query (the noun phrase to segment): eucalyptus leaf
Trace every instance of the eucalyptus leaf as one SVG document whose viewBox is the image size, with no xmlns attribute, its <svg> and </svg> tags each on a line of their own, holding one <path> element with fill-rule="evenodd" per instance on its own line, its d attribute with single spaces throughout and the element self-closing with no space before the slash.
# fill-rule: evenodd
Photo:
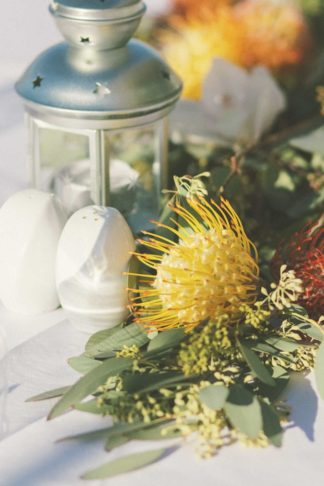
<svg viewBox="0 0 324 486">
<path fill-rule="evenodd" d="M 169 439 L 177 438 L 182 436 L 181 432 L 175 428 L 170 427 L 168 424 L 156 425 L 158 426 L 151 427 L 134 432 L 130 434 L 133 440 L 150 441 Z"/>
<path fill-rule="evenodd" d="M 119 422 L 109 427 L 97 430 L 75 435 L 65 437 L 58 442 L 67 441 L 88 441 L 102 439 L 106 439 L 106 440 L 119 437 L 124 436 L 132 438 L 132 434 L 142 431 L 146 429 L 152 429 L 156 427 L 165 427 L 171 422 L 164 419 L 158 419 L 148 423 L 141 422 L 131 423 L 127 423 Z M 109 444 L 113 444 L 110 440 Z M 117 439 L 114 443 L 117 444 Z"/>
<path fill-rule="evenodd" d="M 82 412 L 95 414 L 100 416 L 103 412 L 103 407 L 98 407 L 96 399 L 92 399 L 85 402 L 83 402 L 74 405 L 74 409 L 75 409 Z"/>
<path fill-rule="evenodd" d="M 290 144 L 294 147 L 302 150 L 309 153 L 316 153 L 324 156 L 324 126 L 319 128 L 306 135 L 295 138 L 290 141 Z"/>
<path fill-rule="evenodd" d="M 316 358 L 315 361 L 315 368 L 314 368 L 316 383 L 318 391 L 322 399 L 324 399 L 324 341 L 319 348 L 317 352 Z"/>
<path fill-rule="evenodd" d="M 190 379 L 189 377 L 185 377 L 183 374 L 174 372 L 168 372 L 164 373 L 156 373 L 128 374 L 124 376 L 123 383 L 124 388 L 127 392 L 132 393 L 146 393 L 176 384 L 179 384 Z"/>
<path fill-rule="evenodd" d="M 275 189 L 280 189 L 288 191 L 293 191 L 296 189 L 294 181 L 292 177 L 287 171 L 281 170 L 278 175 L 278 177 L 274 184 Z"/>
<path fill-rule="evenodd" d="M 309 322 L 300 322 L 296 324 L 299 327 L 301 332 L 306 335 L 312 339 L 322 342 L 324 337 L 324 332 L 319 329 L 314 323 L 314 325 Z"/>
<path fill-rule="evenodd" d="M 230 389 L 228 398 L 224 406 L 225 412 L 231 424 L 240 432 L 252 439 L 257 438 L 262 430 L 262 417 L 260 404 L 256 396 L 254 395 L 241 385 L 233 385 Z"/>
<path fill-rule="evenodd" d="M 170 449 L 160 449 L 154 450 L 132 454 L 109 462 L 101 466 L 86 473 L 82 478 L 88 480 L 97 480 L 110 478 L 112 477 L 139 469 L 149 465 L 157 461 L 163 457 Z"/>
<path fill-rule="evenodd" d="M 86 374 L 93 369 L 97 367 L 101 364 L 100 361 L 94 360 L 84 355 L 80 355 L 82 356 L 74 357 L 69 359 L 68 362 L 71 368 L 72 368 L 76 371 L 81 374 Z"/>
<path fill-rule="evenodd" d="M 121 350 L 125 346 L 130 346 L 135 345 L 140 348 L 146 344 L 147 344 L 149 340 L 147 335 L 143 329 L 139 326 L 134 323 L 125 327 L 110 335 L 96 344 L 86 351 L 86 355 L 89 357 L 94 357 L 99 358 L 110 357 L 113 352 Z"/>
<path fill-rule="evenodd" d="M 168 421 L 163 423 L 152 426 L 152 424 L 141 424 L 138 428 L 138 430 L 130 431 L 125 431 L 119 434 L 108 434 L 108 437 L 106 441 L 105 450 L 110 451 L 123 445 L 133 440 L 146 441 L 153 441 L 177 438 L 183 435 L 175 428 L 170 428 L 168 431 Z"/>
<path fill-rule="evenodd" d="M 219 410 L 223 408 L 229 393 L 229 389 L 223 385 L 218 385 L 210 385 L 200 390 L 199 397 L 201 402 L 209 408 L 213 410 Z"/>
<path fill-rule="evenodd" d="M 311 211 L 316 209 L 322 206 L 324 197 L 324 191 L 320 192 L 315 192 L 310 189 L 306 190 L 295 199 L 295 202 L 286 207 L 285 211 L 288 216 L 295 219 L 304 217 Z"/>
<path fill-rule="evenodd" d="M 260 402 L 261 406 L 262 417 L 263 423 L 263 428 L 264 434 L 268 437 L 272 444 L 279 448 L 282 444 L 283 430 L 281 426 L 279 417 L 274 408 L 274 407 L 261 400 Z"/>
<path fill-rule="evenodd" d="M 275 382 L 272 377 L 268 370 L 257 355 L 251 348 L 247 343 L 242 340 L 238 340 L 240 349 L 242 354 L 250 368 L 253 374 L 260 380 L 264 383 L 270 386 L 274 386 Z"/>
<path fill-rule="evenodd" d="M 113 358 L 104 362 L 84 376 L 67 391 L 51 411 L 48 417 L 49 420 L 61 415 L 70 408 L 79 403 L 85 398 L 95 392 L 99 386 L 103 385 L 109 377 L 115 376 L 132 366 L 133 361 L 128 358 Z"/>
<path fill-rule="evenodd" d="M 320 155 L 321 154 L 313 154 L 312 160 L 311 161 L 311 165 L 314 170 L 317 171 L 324 173 L 324 154 Z"/>
<path fill-rule="evenodd" d="M 25 401 L 27 402 L 31 402 L 44 401 L 49 399 L 58 398 L 65 394 L 71 387 L 69 386 L 65 386 L 67 387 L 63 387 L 51 390 L 37 395 L 29 398 Z"/>
<path fill-rule="evenodd" d="M 109 436 L 106 442 L 105 446 L 105 450 L 110 452 L 114 449 L 115 449 L 124 445 L 132 440 L 132 437 L 127 435 L 117 435 L 113 436 Z"/>
<path fill-rule="evenodd" d="M 130 434 L 132 432 L 140 430 L 140 429 L 152 426 L 155 422 L 148 424 L 143 422 L 133 423 L 132 424 L 120 422 L 116 424 L 109 427 L 97 430 L 71 436 L 67 436 L 59 441 L 85 440 L 97 439 L 98 437 L 107 438 L 113 437 L 117 436 Z M 157 423 L 159 424 L 162 422 L 158 419 Z"/>
<path fill-rule="evenodd" d="M 290 380 L 290 374 L 284 369 L 279 366 L 275 366 L 273 369 L 273 377 L 275 381 L 275 386 L 271 386 L 261 383 L 258 388 L 259 389 L 259 393 L 266 397 L 268 397 L 272 402 L 278 399 L 288 385 Z"/>
<path fill-rule="evenodd" d="M 119 325 L 113 328 L 103 330 L 96 333 L 91 336 L 86 344 L 85 349 L 85 354 L 87 355 L 96 354 L 97 352 L 97 347 L 100 343 L 113 335 L 121 329 L 123 327 Z"/>
<path fill-rule="evenodd" d="M 171 348 L 176 346 L 185 338 L 185 333 L 183 329 L 172 329 L 174 330 L 165 331 L 160 333 L 153 339 L 150 342 L 147 349 L 149 353 L 151 353 Z"/>
<path fill-rule="evenodd" d="M 68 436 L 58 440 L 57 442 L 78 441 L 91 441 L 95 440 L 104 439 L 109 435 L 109 431 L 111 430 L 111 427 L 108 428 L 100 429 L 80 434 L 72 436 Z"/>
<path fill-rule="evenodd" d="M 267 343 L 263 342 L 252 342 L 250 343 L 249 344 L 250 348 L 254 350 L 255 351 L 273 355 L 277 355 L 279 350 L 272 346 Z"/>
<path fill-rule="evenodd" d="M 286 352 L 293 352 L 297 350 L 301 345 L 302 344 L 288 339 L 277 336 L 272 336 L 274 337 L 269 337 L 265 339 L 266 343 L 271 344 L 269 345 L 273 346 L 279 350 Z"/>
</svg>

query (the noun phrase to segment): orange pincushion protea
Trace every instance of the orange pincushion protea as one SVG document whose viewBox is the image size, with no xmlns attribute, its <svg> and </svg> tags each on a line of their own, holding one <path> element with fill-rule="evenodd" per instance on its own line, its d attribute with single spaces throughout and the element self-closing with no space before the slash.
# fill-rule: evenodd
<svg viewBox="0 0 324 486">
<path fill-rule="evenodd" d="M 203 0 L 199 2 L 196 0 L 172 0 L 175 12 L 181 15 L 191 14 L 202 15 L 209 13 L 215 13 L 216 9 L 225 5 L 230 5 L 232 2 L 232 0 Z"/>
<path fill-rule="evenodd" d="M 303 16 L 299 10 L 290 2 L 275 2 L 268 0 L 245 0 L 237 5 L 235 9 L 237 17 L 240 21 L 241 27 L 244 31 L 245 42 L 242 63 L 247 67 L 254 66 L 259 63 L 265 65 L 270 68 L 275 69 L 285 66 L 291 66 L 296 65 L 301 62 L 308 51 L 311 43 L 311 39 L 310 32 Z"/>
<path fill-rule="evenodd" d="M 137 322 L 147 328 L 162 331 L 174 328 L 183 327 L 190 330 L 206 319 L 217 319 L 226 315 L 229 321 L 235 321 L 240 314 L 240 307 L 244 304 L 250 305 L 254 303 L 257 296 L 259 268 L 256 262 L 257 251 L 246 235 L 241 222 L 229 202 L 223 199 L 219 206 L 213 201 L 209 202 L 203 198 L 188 199 L 189 210 L 176 203 L 172 210 L 181 219 L 183 226 L 179 224 L 177 229 L 167 227 L 169 231 L 179 237 L 179 242 L 174 242 L 164 237 L 144 232 L 151 239 L 139 241 L 155 253 L 142 254 L 136 253 L 137 258 L 148 267 L 155 270 L 155 275 L 149 274 L 139 275 L 146 287 L 138 289 L 130 289 L 133 294 L 131 307 Z"/>
<path fill-rule="evenodd" d="M 312 318 L 317 319 L 324 314 L 324 228 L 318 224 L 311 224 L 294 234 L 290 242 L 287 244 L 282 243 L 279 247 L 272 262 L 273 270 L 277 273 L 282 264 L 286 264 L 290 270 L 294 270 L 296 277 L 302 281 L 304 291 L 299 300 L 300 305 L 306 308 Z"/>
</svg>

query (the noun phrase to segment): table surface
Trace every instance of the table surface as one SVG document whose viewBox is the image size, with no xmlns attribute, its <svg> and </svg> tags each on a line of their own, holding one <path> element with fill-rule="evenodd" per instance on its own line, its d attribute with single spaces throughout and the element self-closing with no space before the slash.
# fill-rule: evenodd
<svg viewBox="0 0 324 486">
<path fill-rule="evenodd" d="M 161 447 L 161 443 L 144 443 L 134 442 L 108 454 L 103 451 L 102 444 L 95 442 L 90 444 L 70 443 L 57 444 L 56 440 L 65 436 L 105 426 L 111 420 L 74 412 L 47 423 L 45 418 L 52 403 L 25 403 L 25 399 L 34 394 L 49 389 L 69 384 L 75 379 L 76 375 L 66 364 L 67 358 L 81 352 L 87 337 L 77 332 L 65 319 L 62 309 L 45 315 L 28 318 L 10 313 L 0 305 L 0 324 L 6 332 L 9 355 L 8 377 L 9 383 L 6 418 L 7 436 L 0 444 L 0 486 L 44 486 L 48 485 L 69 486 L 83 484 L 79 478 L 84 471 L 102 463 L 129 453 Z M 308 482 L 314 486 L 322 484 L 324 443 L 324 404 L 318 400 L 314 391 L 312 376 L 295 378 L 289 393 L 289 402 L 293 407 L 292 422 L 288 427 L 282 449 L 247 449 L 239 445 L 226 448 L 216 457 L 205 462 L 195 458 L 194 445 L 190 442 L 167 442 L 162 445 L 176 451 L 162 461 L 143 470 L 108 481 L 94 481 L 90 484 L 139 485 L 148 486 L 152 484 L 174 486 L 184 483 L 193 486 L 200 482 L 207 486 L 274 485 L 301 486 Z M 0 26 L 4 41 L 0 45 L 0 205 L 15 191 L 26 188 L 26 141 L 21 104 L 13 90 L 14 82 L 29 62 L 44 48 L 61 40 L 59 35 L 47 13 L 47 0 L 34 0 L 30 2 L 10 0 L 1 15 Z M 156 7 L 158 0 L 150 0 Z"/>
</svg>

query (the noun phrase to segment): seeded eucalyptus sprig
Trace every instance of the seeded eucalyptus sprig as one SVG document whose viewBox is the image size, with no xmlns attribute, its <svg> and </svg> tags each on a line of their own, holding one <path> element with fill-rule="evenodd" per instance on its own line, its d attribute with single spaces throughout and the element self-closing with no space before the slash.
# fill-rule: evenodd
<svg viewBox="0 0 324 486">
<path fill-rule="evenodd" d="M 82 355 L 70 360 L 70 365 L 82 375 L 78 382 L 70 387 L 49 392 L 32 399 L 39 400 L 62 396 L 49 415 L 51 419 L 72 408 L 92 413 L 113 416 L 114 425 L 101 430 L 66 438 L 65 440 L 91 440 L 102 438 L 107 452 L 132 440 L 153 441 L 183 437 L 195 432 L 198 438 L 197 450 L 202 457 L 210 457 L 222 447 L 237 441 L 263 447 L 272 444 L 278 447 L 282 444 L 283 425 L 289 418 L 289 407 L 279 399 L 288 384 L 290 371 L 305 371 L 315 366 L 315 371 L 319 392 L 324 399 L 324 344 L 319 345 L 323 335 L 321 325 L 308 318 L 302 309 L 294 306 L 282 313 L 261 300 L 252 307 L 243 306 L 241 320 L 235 325 L 228 325 L 225 318 L 215 321 L 209 320 L 187 335 L 181 328 L 157 334 L 152 340 L 136 323 L 124 324 L 112 330 L 98 332 L 90 338 Z M 113 461 L 84 475 L 84 479 L 91 479 L 109 477 L 150 464 L 172 452 L 168 449 L 159 449 Z"/>
</svg>

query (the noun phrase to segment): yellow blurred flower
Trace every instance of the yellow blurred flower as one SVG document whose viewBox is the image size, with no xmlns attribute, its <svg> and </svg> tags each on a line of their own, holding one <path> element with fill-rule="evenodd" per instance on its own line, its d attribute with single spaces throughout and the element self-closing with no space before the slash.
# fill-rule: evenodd
<svg viewBox="0 0 324 486">
<path fill-rule="evenodd" d="M 200 99 L 202 92 L 202 84 L 205 77 L 211 68 L 212 62 L 215 57 L 223 58 L 239 65 L 242 57 L 241 46 L 243 41 L 242 32 L 238 22 L 231 9 L 225 7 L 218 10 L 216 14 L 210 17 L 207 21 L 193 15 L 187 18 L 177 17 L 171 17 L 169 23 L 173 30 L 165 30 L 160 33 L 160 40 L 165 57 L 178 74 L 182 77 L 184 84 L 183 97 L 193 99 Z"/>
<path fill-rule="evenodd" d="M 233 322 L 238 319 L 243 304 L 251 305 L 255 302 L 257 295 L 259 268 L 256 262 L 257 254 L 255 247 L 248 239 L 240 220 L 228 201 L 222 199 L 220 206 L 213 201 L 208 202 L 205 198 L 187 199 L 190 210 L 176 203 L 173 210 L 182 222 L 177 229 L 165 227 L 179 237 L 179 242 L 175 243 L 165 237 L 144 232 L 151 239 L 139 241 L 142 245 L 154 250 L 154 253 L 135 254 L 140 261 L 150 268 L 156 271 L 156 275 L 148 274 L 139 275 L 142 283 L 148 285 L 137 289 L 132 289 L 132 302 L 131 306 L 137 322 L 147 328 L 162 331 L 174 328 L 183 327 L 190 330 L 206 319 L 218 319 L 223 316 L 227 316 L 228 320 Z"/>
<path fill-rule="evenodd" d="M 306 23 L 300 11 L 289 1 L 277 2 L 273 0 L 245 0 L 234 5 L 230 1 L 214 2 L 214 9 L 211 5 L 211 0 L 199 2 L 186 2 L 185 15 L 172 14 L 167 20 L 169 28 L 160 32 L 159 36 L 163 51 L 166 58 L 172 66 L 184 80 L 184 98 L 199 99 L 201 95 L 203 81 L 211 67 L 211 63 L 215 57 L 220 57 L 244 67 L 250 67 L 260 64 L 276 70 L 283 67 L 294 66 L 302 61 L 310 45 L 310 34 Z"/>
</svg>

